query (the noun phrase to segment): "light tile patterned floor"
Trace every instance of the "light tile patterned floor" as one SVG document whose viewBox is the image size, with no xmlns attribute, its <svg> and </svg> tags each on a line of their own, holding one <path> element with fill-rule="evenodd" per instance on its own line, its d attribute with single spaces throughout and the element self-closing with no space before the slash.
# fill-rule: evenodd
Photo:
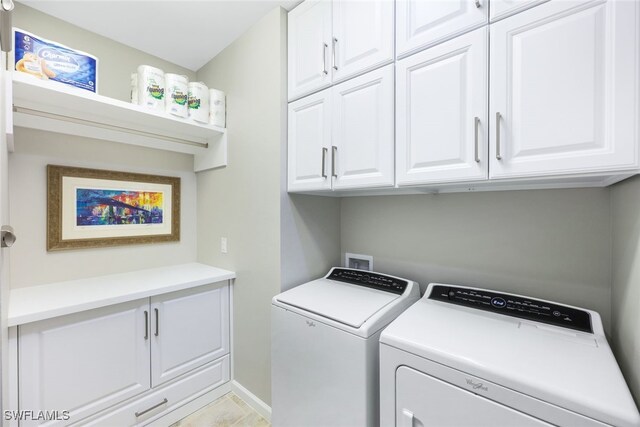
<svg viewBox="0 0 640 427">
<path fill-rule="evenodd" d="M 228 393 L 215 401 L 174 424 L 170 427 L 270 427 L 270 423 L 243 401 L 243 400 L 233 393 Z"/>
</svg>

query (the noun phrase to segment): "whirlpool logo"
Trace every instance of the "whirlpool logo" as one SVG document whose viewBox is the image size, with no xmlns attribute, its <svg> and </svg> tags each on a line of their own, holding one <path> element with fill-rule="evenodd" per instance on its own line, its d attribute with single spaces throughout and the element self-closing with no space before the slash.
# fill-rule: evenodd
<svg viewBox="0 0 640 427">
<path fill-rule="evenodd" d="M 481 382 L 476 382 L 471 379 L 467 378 L 466 381 L 467 385 L 469 385 L 472 389 L 477 390 L 488 391 L 488 387 L 486 386 Z"/>
</svg>

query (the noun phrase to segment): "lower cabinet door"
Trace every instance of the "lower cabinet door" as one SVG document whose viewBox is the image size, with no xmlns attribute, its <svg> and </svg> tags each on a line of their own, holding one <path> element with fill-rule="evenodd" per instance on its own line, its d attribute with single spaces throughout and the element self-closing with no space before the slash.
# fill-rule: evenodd
<svg viewBox="0 0 640 427">
<path fill-rule="evenodd" d="M 224 282 L 171 293 L 151 298 L 151 368 L 152 386 L 156 387 L 180 375 L 221 357 L 229 352 L 229 287 L 226 281 Z"/>
<path fill-rule="evenodd" d="M 30 411 L 59 411 L 59 419 L 65 418 L 63 411 L 69 411 L 70 419 L 46 424 L 68 424 L 134 396 L 150 388 L 149 367 L 150 338 L 149 333 L 149 310 L 148 299 L 144 299 L 18 326 L 19 358 L 19 410 Z M 43 419 L 21 421 L 21 426 L 45 424 Z"/>
</svg>

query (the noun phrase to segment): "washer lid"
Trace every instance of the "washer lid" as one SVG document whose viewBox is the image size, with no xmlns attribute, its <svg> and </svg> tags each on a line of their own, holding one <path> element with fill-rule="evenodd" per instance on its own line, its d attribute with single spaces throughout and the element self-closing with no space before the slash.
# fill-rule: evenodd
<svg viewBox="0 0 640 427">
<path fill-rule="evenodd" d="M 296 287 L 277 296 L 275 300 L 282 304 L 295 307 L 335 321 L 354 328 L 360 328 L 369 318 L 400 297 L 400 295 L 389 292 L 353 284 L 340 282 L 323 278 Z"/>
</svg>

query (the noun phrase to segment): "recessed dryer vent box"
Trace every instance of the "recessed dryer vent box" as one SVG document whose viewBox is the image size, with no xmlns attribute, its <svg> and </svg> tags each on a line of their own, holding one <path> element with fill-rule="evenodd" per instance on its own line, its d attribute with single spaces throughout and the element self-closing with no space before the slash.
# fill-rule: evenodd
<svg viewBox="0 0 640 427">
<path fill-rule="evenodd" d="M 350 268 L 358 269 L 362 270 L 373 271 L 373 256 L 360 254 L 346 253 L 345 256 L 345 267 Z"/>
</svg>

